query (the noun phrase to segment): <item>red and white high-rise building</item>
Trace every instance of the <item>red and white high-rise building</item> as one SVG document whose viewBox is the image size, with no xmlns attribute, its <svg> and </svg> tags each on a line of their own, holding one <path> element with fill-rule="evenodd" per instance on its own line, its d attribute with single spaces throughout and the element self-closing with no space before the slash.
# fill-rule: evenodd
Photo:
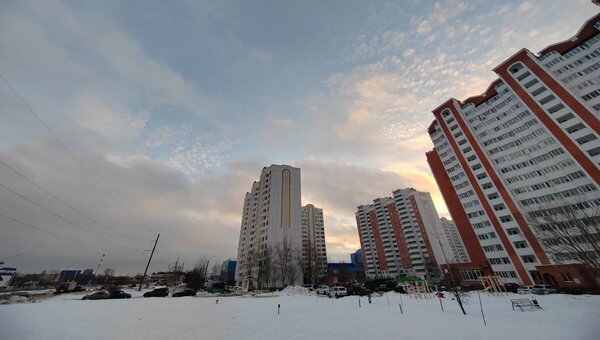
<svg viewBox="0 0 600 340">
<path fill-rule="evenodd" d="M 406 275 L 435 280 L 441 279 L 439 264 L 446 263 L 445 259 L 452 263 L 454 259 L 461 255 L 455 255 L 448 241 L 446 232 L 439 217 L 429 193 L 425 192 L 420 192 L 412 188 L 393 191 L 393 197 L 378 198 L 374 200 L 372 204 L 359 206 L 356 213 L 357 225 L 361 245 L 364 255 L 365 272 L 367 277 L 396 277 Z"/>
<path fill-rule="evenodd" d="M 528 285 L 537 282 L 565 285 L 589 280 L 568 254 L 557 252 L 554 241 L 539 225 L 531 224 L 532 218 L 542 215 L 552 207 L 567 205 L 576 210 L 587 211 L 598 210 L 600 204 L 600 14 L 588 21 L 576 35 L 570 39 L 550 46 L 535 54 L 524 48 L 493 69 L 498 77 L 483 94 L 461 101 L 449 99 L 433 111 L 435 119 L 428 129 L 435 149 L 427 153 L 427 159 L 470 258 L 470 262 L 452 266 L 461 281 L 476 280 L 481 274 L 494 274 L 511 281 Z"/>
</svg>

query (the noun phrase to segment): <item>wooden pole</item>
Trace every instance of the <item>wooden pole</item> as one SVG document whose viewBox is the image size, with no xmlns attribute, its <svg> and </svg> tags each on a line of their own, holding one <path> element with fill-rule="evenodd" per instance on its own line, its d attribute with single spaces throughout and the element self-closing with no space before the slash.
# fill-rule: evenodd
<svg viewBox="0 0 600 340">
<path fill-rule="evenodd" d="M 150 256 L 146 267 L 143 275 L 141 279 L 140 285 L 138 289 L 138 291 L 141 291 L 142 286 L 144 282 L 145 276 L 146 278 L 147 271 L 151 262 L 156 247 L 160 236 L 160 234 L 158 234 L 155 242 Z"/>
</svg>

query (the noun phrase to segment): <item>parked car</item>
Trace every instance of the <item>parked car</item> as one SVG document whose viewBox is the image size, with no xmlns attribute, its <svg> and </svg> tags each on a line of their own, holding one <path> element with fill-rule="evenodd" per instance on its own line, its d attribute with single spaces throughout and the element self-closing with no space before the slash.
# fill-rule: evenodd
<svg viewBox="0 0 600 340">
<path fill-rule="evenodd" d="M 147 292 L 142 295 L 145 297 L 167 297 L 169 293 L 169 292 L 168 288 L 164 287 L 160 287 L 162 288 L 155 288 L 154 290 Z"/>
<path fill-rule="evenodd" d="M 517 294 L 523 294 L 521 295 L 530 294 L 532 293 L 532 287 L 534 286 L 522 286 L 517 289 Z"/>
<path fill-rule="evenodd" d="M 388 282 L 386 283 L 382 283 L 377 286 L 375 290 L 375 291 L 380 292 L 388 292 L 393 290 L 396 288 L 396 284 L 392 282 Z"/>
<path fill-rule="evenodd" d="M 317 289 L 317 294 L 326 295 L 328 295 L 330 292 L 330 287 L 326 285 L 320 285 Z"/>
<path fill-rule="evenodd" d="M 354 286 L 353 289 L 353 295 L 365 296 L 373 293 L 373 291 L 363 286 Z"/>
<path fill-rule="evenodd" d="M 110 297 L 108 293 L 103 291 L 99 291 L 101 292 L 97 292 L 90 294 L 89 294 L 83 297 L 82 300 L 96 300 L 107 299 Z"/>
<path fill-rule="evenodd" d="M 558 293 L 558 289 L 555 287 L 549 285 L 545 285 L 541 284 L 543 285 L 534 285 L 532 288 L 532 293 L 535 294 L 541 295 Z"/>
<path fill-rule="evenodd" d="M 173 293 L 172 296 L 175 297 L 193 296 L 196 296 L 196 292 L 194 290 L 190 289 L 186 289 L 181 291 Z"/>
<path fill-rule="evenodd" d="M 470 283 L 472 284 L 464 285 L 462 286 L 462 290 L 466 291 L 470 291 L 483 290 L 484 288 L 484 286 L 482 284 L 478 283 Z"/>
<path fill-rule="evenodd" d="M 398 283 L 394 288 L 394 291 L 399 293 L 404 294 L 406 293 L 406 289 L 405 288 L 402 284 Z"/>
<path fill-rule="evenodd" d="M 120 290 L 115 290 L 110 293 L 109 296 L 110 299 L 120 299 L 131 298 L 131 294 L 125 292 Z"/>
<path fill-rule="evenodd" d="M 336 286 L 332 288 L 331 287 L 329 294 L 330 292 L 330 296 L 334 297 L 338 297 L 347 296 L 348 294 L 346 288 L 342 286 Z"/>
<path fill-rule="evenodd" d="M 503 285 L 505 290 L 508 292 L 517 293 L 519 288 L 520 288 L 520 285 L 516 283 L 506 283 Z"/>
<path fill-rule="evenodd" d="M 308 289 L 310 291 L 315 291 L 319 286 L 320 285 L 314 284 L 305 284 L 303 287 Z"/>
</svg>

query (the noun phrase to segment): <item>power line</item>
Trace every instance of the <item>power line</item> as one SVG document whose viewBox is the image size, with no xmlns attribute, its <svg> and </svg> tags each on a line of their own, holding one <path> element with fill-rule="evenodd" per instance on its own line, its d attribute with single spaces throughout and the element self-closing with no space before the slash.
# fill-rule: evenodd
<svg viewBox="0 0 600 340">
<path fill-rule="evenodd" d="M 16 169 L 1 160 L 0 159 L 0 163 L 25 180 L 49 196 L 58 201 L 64 205 L 75 211 L 92 222 L 102 226 L 107 229 L 115 233 L 127 238 L 132 241 L 137 242 L 130 237 L 115 230 L 98 221 L 79 210 L 74 207 L 57 196 L 53 194 L 46 189 L 29 178 Z"/>
<path fill-rule="evenodd" d="M 111 240 L 89 229 L 84 227 L 77 223 L 45 207 L 21 194 L 3 184 L 0 183 L 0 187 L 1 187 L 9 191 L 32 204 L 59 218 L 68 223 L 77 227 L 78 228 L 83 230 L 99 238 L 108 242 L 114 243 L 124 248 L 134 252 L 139 253 L 139 251 L 124 245 L 116 241 Z"/>
<path fill-rule="evenodd" d="M 9 220 L 14 222 L 31 228 L 48 234 L 74 242 L 78 243 L 87 247 L 91 247 L 99 250 L 110 251 L 113 251 L 109 249 L 100 247 L 83 242 L 63 235 L 47 230 L 43 229 L 31 224 L 22 221 L 8 216 L 1 213 L 0 212 L 0 217 L 2 217 Z"/>
<path fill-rule="evenodd" d="M 33 109 L 3 75 L 0 71 L 0 77 L 7 85 L 15 95 L 25 106 L 28 110 L 49 132 L 58 143 L 71 157 L 86 174 L 108 195 L 112 198 L 119 207 L 129 214 L 128 210 L 118 198 L 89 170 L 83 164 L 77 157 L 60 139 L 53 131 L 39 116 Z"/>
</svg>

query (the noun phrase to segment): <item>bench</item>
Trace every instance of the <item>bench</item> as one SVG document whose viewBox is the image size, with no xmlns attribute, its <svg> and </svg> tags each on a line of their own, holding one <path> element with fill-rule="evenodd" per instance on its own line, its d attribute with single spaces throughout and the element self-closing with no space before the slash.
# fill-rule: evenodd
<svg viewBox="0 0 600 340">
<path fill-rule="evenodd" d="M 511 299 L 512 307 L 513 311 L 514 310 L 516 305 L 521 311 L 524 311 L 524 307 L 526 309 L 534 310 L 538 309 L 542 309 L 540 305 L 538 304 L 537 300 L 533 299 L 531 300 L 527 298 L 523 298 L 519 299 Z"/>
</svg>

